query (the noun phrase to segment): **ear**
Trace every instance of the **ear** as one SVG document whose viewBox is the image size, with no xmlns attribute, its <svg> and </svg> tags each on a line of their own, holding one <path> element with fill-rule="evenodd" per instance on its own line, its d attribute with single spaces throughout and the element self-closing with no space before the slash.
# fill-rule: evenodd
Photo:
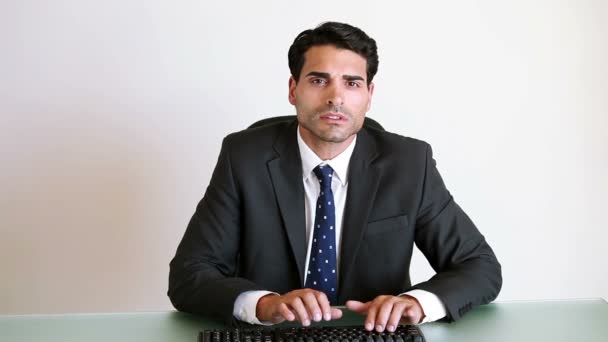
<svg viewBox="0 0 608 342">
<path fill-rule="evenodd" d="M 289 95 L 288 93 L 289 102 L 293 105 L 295 105 L 296 101 L 295 89 L 297 85 L 296 81 L 292 75 L 289 79 Z"/>
<path fill-rule="evenodd" d="M 367 111 L 369 111 L 371 107 L 372 99 L 373 94 L 375 86 L 373 82 L 368 86 L 368 92 L 369 96 L 368 100 Z"/>
</svg>

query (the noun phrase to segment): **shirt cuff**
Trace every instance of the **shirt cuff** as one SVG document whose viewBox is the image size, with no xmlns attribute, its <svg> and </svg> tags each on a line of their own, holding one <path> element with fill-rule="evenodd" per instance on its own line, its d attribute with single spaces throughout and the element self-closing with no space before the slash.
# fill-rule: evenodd
<svg viewBox="0 0 608 342">
<path fill-rule="evenodd" d="M 252 324 L 268 325 L 272 325 L 272 322 L 268 321 L 262 322 L 258 320 L 256 314 L 256 310 L 257 304 L 260 298 L 269 294 L 277 294 L 269 291 L 245 291 L 236 298 L 235 303 L 233 309 L 233 316 L 237 319 L 244 322 Z"/>
<path fill-rule="evenodd" d="M 400 294 L 402 295 L 408 295 L 415 298 L 420 304 L 425 315 L 425 318 L 419 324 L 431 322 L 444 318 L 446 315 L 446 310 L 444 305 L 438 297 L 434 294 L 430 292 L 423 290 L 416 289 Z"/>
</svg>

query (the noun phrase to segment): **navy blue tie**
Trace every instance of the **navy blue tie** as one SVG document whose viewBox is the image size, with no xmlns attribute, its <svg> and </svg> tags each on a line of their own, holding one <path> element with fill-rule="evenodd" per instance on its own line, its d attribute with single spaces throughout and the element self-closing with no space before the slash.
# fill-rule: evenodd
<svg viewBox="0 0 608 342">
<path fill-rule="evenodd" d="M 335 212 L 333 192 L 331 188 L 333 169 L 327 165 L 319 165 L 313 170 L 320 183 L 320 191 L 316 207 L 316 212 L 312 238 L 313 238 L 305 287 L 310 288 L 324 292 L 327 296 L 331 304 L 337 304 L 337 282 L 336 255 Z"/>
</svg>

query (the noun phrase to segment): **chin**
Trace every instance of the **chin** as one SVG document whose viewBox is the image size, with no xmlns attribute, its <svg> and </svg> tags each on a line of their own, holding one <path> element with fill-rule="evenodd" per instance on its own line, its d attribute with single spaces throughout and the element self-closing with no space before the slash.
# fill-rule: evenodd
<svg viewBox="0 0 608 342">
<path fill-rule="evenodd" d="M 340 143 L 344 142 L 350 138 L 353 134 L 338 134 L 340 135 L 334 134 L 322 134 L 318 136 L 324 141 L 327 142 L 336 143 Z"/>
</svg>

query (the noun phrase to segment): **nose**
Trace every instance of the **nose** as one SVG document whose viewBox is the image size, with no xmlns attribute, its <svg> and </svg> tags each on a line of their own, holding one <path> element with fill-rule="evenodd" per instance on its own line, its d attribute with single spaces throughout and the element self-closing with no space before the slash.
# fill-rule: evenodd
<svg viewBox="0 0 608 342">
<path fill-rule="evenodd" d="M 333 85 L 328 87 L 327 90 L 327 100 L 326 104 L 332 106 L 342 106 L 344 103 L 344 95 L 343 90 L 340 86 L 335 83 Z"/>
</svg>

